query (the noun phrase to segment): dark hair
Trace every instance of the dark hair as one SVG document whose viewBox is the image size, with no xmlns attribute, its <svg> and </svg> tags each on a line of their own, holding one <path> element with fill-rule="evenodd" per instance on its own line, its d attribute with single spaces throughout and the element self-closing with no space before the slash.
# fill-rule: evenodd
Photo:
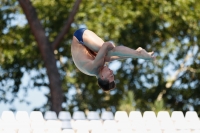
<svg viewBox="0 0 200 133">
<path fill-rule="evenodd" d="M 114 89 L 115 85 L 115 82 L 113 81 L 109 83 L 109 81 L 107 80 L 103 80 L 100 78 L 98 78 L 98 85 L 105 91 L 109 91 L 113 89 Z"/>
</svg>

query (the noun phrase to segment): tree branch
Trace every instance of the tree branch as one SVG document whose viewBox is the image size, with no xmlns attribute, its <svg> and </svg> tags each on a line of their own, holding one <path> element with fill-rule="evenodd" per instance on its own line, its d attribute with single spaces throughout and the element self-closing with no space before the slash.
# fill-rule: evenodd
<svg viewBox="0 0 200 133">
<path fill-rule="evenodd" d="M 81 2 L 81 0 L 76 0 L 76 1 L 70 14 L 67 21 L 66 22 L 63 28 L 62 29 L 62 30 L 58 35 L 52 44 L 53 49 L 55 50 L 58 46 L 64 37 L 67 32 L 69 31 L 71 24 L 74 20 L 74 16 L 75 16 L 78 10 L 79 6 Z"/>
</svg>

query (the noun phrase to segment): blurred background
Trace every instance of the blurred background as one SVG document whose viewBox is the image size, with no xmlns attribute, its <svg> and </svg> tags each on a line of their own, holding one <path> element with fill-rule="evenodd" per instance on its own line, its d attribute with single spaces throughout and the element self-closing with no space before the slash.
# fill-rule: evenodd
<svg viewBox="0 0 200 133">
<path fill-rule="evenodd" d="M 194 110 L 200 117 L 200 56 L 199 52 L 200 42 L 200 1 L 196 0 L 100 0 L 24 0 L 1 0 L 0 3 L 0 105 L 0 111 L 11 110 L 11 111 L 24 110 L 29 112 L 34 110 L 43 112 L 48 111 L 54 111 L 57 113 L 62 110 L 72 112 L 80 110 L 85 112 L 90 111 L 113 111 L 122 110 L 128 113 L 131 111 L 152 111 L 156 112 L 161 111 L 180 111 L 184 112 Z M 76 30 L 85 27 L 93 31 L 99 36 L 106 41 L 112 41 L 117 45 L 123 45 L 135 49 L 141 47 L 149 51 L 155 51 L 156 59 L 154 62 L 140 59 L 129 59 L 110 63 L 110 67 L 114 72 L 117 85 L 115 90 L 108 92 L 104 92 L 99 88 L 95 77 L 88 76 L 80 72 L 75 66 L 72 60 L 70 48 L 73 34 Z"/>
</svg>

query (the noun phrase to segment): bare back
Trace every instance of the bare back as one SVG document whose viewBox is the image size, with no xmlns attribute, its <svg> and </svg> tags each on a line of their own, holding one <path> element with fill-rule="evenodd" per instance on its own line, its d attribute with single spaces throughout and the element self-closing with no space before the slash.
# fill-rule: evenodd
<svg viewBox="0 0 200 133">
<path fill-rule="evenodd" d="M 89 30 L 85 30 L 82 36 L 84 44 L 84 45 L 80 43 L 78 39 L 74 36 L 73 35 L 73 39 L 71 47 L 71 52 L 73 60 L 77 68 L 82 72 L 86 74 L 91 76 L 95 76 L 98 72 L 96 65 L 93 64 L 96 56 L 99 51 L 101 48 L 104 42 L 104 41 L 93 32 Z"/>
<path fill-rule="evenodd" d="M 93 67 L 92 66 L 93 60 L 95 59 L 95 55 L 87 48 L 78 42 L 77 38 L 74 36 L 73 35 L 73 39 L 71 47 L 71 52 L 73 60 L 77 68 L 82 72 L 88 75 L 95 76 L 95 71 Z"/>
</svg>

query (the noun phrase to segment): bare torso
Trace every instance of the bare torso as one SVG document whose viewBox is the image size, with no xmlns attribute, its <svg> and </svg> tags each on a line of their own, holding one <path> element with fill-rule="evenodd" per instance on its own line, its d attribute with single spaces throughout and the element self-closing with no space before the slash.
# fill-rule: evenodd
<svg viewBox="0 0 200 133">
<path fill-rule="evenodd" d="M 130 58 L 136 58 L 151 59 L 155 59 L 152 52 L 147 53 L 145 49 L 140 48 L 140 47 L 136 50 L 123 46 L 119 46 L 115 47 L 114 44 L 113 44 L 109 42 L 105 42 L 93 32 L 89 30 L 85 30 L 83 35 L 82 36 L 82 37 L 84 41 L 84 45 L 79 43 L 78 39 L 74 36 L 73 37 L 71 48 L 71 52 L 73 60 L 77 68 L 82 72 L 88 75 L 93 76 L 98 76 L 105 63 L 105 62 L 109 62 L 115 60 Z"/>
<path fill-rule="evenodd" d="M 96 72 L 96 71 L 93 67 L 93 65 L 92 65 L 95 58 L 95 53 L 93 53 L 87 48 L 83 45 L 78 42 L 77 38 L 73 36 L 73 39 L 71 47 L 71 52 L 73 60 L 77 68 L 82 72 L 86 74 L 91 76 L 95 76 Z"/>
</svg>

